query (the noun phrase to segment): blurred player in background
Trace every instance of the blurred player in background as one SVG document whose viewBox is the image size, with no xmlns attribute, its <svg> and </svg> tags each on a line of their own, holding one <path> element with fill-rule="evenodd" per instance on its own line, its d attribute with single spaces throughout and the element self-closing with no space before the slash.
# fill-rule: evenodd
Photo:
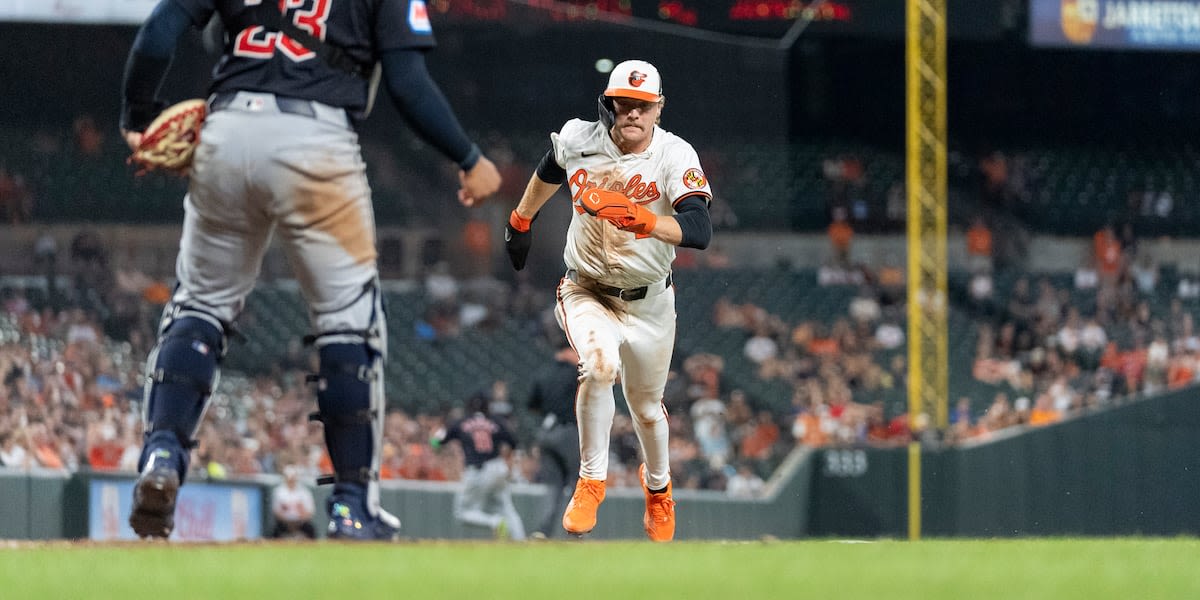
<svg viewBox="0 0 1200 600">
<path fill-rule="evenodd" d="M 580 438 L 580 477 L 561 523 L 567 532 L 579 535 L 592 531 L 596 523 L 598 507 L 605 497 L 610 435 L 615 413 L 614 383 L 620 379 L 645 459 L 638 471 L 647 503 L 643 524 L 650 540 L 668 541 L 674 538 L 675 515 L 669 466 L 667 416 L 662 401 L 674 345 L 676 318 L 671 272 L 676 246 L 704 249 L 712 235 L 708 206 L 712 194 L 694 149 L 687 142 L 658 126 L 664 103 L 660 73 L 651 63 L 630 59 L 615 66 L 599 99 L 599 121 L 569 120 L 558 133 L 551 134 L 552 148 L 543 156 L 505 230 L 506 247 L 515 268 L 523 268 L 532 240 L 531 224 L 544 204 L 567 181 L 575 213 L 568 231 L 564 255 L 567 271 L 558 288 L 556 318 L 580 357 L 580 384 L 576 407 Z"/>
<path fill-rule="evenodd" d="M 548 489 L 537 528 L 531 537 L 542 539 L 553 536 L 568 500 L 570 490 L 576 487 L 579 469 L 579 432 L 575 413 L 576 395 L 579 383 L 579 356 L 564 337 L 554 355 L 555 362 L 535 380 L 528 405 L 532 412 L 543 417 L 537 440 L 540 456 L 539 479 Z"/>
<path fill-rule="evenodd" d="M 227 339 L 260 270 L 263 254 L 277 230 L 309 308 L 321 368 L 313 378 L 335 485 L 328 502 L 331 538 L 388 539 L 396 536 L 400 521 L 380 508 L 377 485 L 384 399 L 382 383 L 386 330 L 377 273 L 373 207 L 355 127 L 365 116 L 374 90 L 373 73 L 380 72 L 394 102 L 417 133 L 461 167 L 459 200 L 469 207 L 499 189 L 500 173 L 464 132 L 447 101 L 426 70 L 424 53 L 435 45 L 431 26 L 422 0 L 294 0 L 284 3 L 243 0 L 162 0 L 140 29 L 126 63 L 121 129 L 130 148 L 140 147 L 143 131 L 166 104 L 157 95 L 178 40 L 188 27 L 204 27 L 216 13 L 227 31 L 222 56 L 214 71 L 207 117 L 192 165 L 176 272 L 178 285 L 160 323 L 158 344 L 148 358 L 144 413 L 146 429 L 130 524 L 139 536 L 168 537 L 173 529 L 176 495 L 188 469 L 189 451 L 218 374 Z"/>
<path fill-rule="evenodd" d="M 439 443 L 458 442 L 463 450 L 466 467 L 463 474 L 462 483 L 454 499 L 454 516 L 462 523 L 489 528 L 496 537 L 521 541 L 526 539 L 523 522 L 512 501 L 509 478 L 516 441 L 510 431 L 496 419 L 489 415 L 487 395 L 477 394 L 468 402 L 468 416 L 452 424 L 439 439 Z M 489 507 L 496 507 L 498 512 L 488 512 Z"/>
</svg>

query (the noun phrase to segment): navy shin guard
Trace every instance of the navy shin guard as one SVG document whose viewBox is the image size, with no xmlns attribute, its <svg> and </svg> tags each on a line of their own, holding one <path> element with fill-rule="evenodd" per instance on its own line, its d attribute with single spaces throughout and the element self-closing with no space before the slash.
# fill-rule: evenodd
<svg viewBox="0 0 1200 600">
<path fill-rule="evenodd" d="M 156 460 L 170 460 L 179 471 L 181 482 L 187 471 L 190 448 L 217 378 L 219 362 L 223 351 L 224 336 L 222 331 L 204 319 L 186 316 L 174 320 L 162 332 L 157 346 L 151 356 L 152 366 L 148 369 L 145 396 L 145 441 L 138 467 L 141 472 L 152 457 Z"/>
<path fill-rule="evenodd" d="M 319 348 L 320 370 L 317 378 L 317 396 L 320 420 L 323 424 L 325 440 L 334 470 L 335 493 L 349 493 L 361 497 L 367 484 L 371 481 L 375 450 L 372 398 L 372 385 L 376 376 L 373 370 L 373 357 L 365 344 L 334 343 Z"/>
</svg>

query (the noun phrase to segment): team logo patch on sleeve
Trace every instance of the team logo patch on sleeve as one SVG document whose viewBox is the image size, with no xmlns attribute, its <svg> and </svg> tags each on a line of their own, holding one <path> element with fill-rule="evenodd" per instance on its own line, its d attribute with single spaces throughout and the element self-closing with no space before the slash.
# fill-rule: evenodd
<svg viewBox="0 0 1200 600">
<path fill-rule="evenodd" d="M 414 32 L 423 33 L 432 33 L 432 28 L 428 14 L 426 5 L 423 0 L 411 0 L 409 7 L 408 19 L 410 27 Z"/>
<path fill-rule="evenodd" d="M 699 189 L 705 187 L 707 184 L 704 174 L 698 168 L 692 168 L 687 170 L 683 176 L 683 182 L 688 189 Z"/>
</svg>

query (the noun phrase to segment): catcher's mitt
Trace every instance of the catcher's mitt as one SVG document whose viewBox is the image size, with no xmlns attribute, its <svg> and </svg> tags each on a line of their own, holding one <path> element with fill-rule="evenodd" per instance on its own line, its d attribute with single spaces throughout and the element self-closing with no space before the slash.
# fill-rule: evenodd
<svg viewBox="0 0 1200 600">
<path fill-rule="evenodd" d="M 180 102 L 165 109 L 145 130 L 140 143 L 128 160 L 140 167 L 138 175 L 157 169 L 183 174 L 190 167 L 195 150 L 200 140 L 200 130 L 207 113 L 207 105 L 203 99 L 192 99 Z"/>
</svg>

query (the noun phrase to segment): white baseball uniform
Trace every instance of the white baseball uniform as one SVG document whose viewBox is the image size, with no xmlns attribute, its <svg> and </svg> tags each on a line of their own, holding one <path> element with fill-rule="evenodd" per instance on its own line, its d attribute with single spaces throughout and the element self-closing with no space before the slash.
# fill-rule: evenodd
<svg viewBox="0 0 1200 600">
<path fill-rule="evenodd" d="M 647 486 L 655 490 L 669 483 L 668 425 L 662 399 L 674 346 L 676 317 L 670 269 L 676 253 L 674 245 L 618 229 L 607 220 L 586 214 L 578 201 L 584 192 L 595 187 L 618 191 L 658 215 L 672 215 L 677 203 L 693 195 L 708 202 L 712 194 L 694 149 L 687 142 L 655 125 L 650 146 L 642 153 L 622 154 L 602 123 L 572 119 L 552 138 L 554 159 L 565 171 L 575 210 L 563 255 L 568 271 L 558 287 L 556 318 L 580 357 L 581 382 L 576 401 L 581 453 L 580 477 L 602 480 L 607 478 L 610 433 L 615 412 L 614 381 L 619 376 L 645 458 Z"/>
</svg>

